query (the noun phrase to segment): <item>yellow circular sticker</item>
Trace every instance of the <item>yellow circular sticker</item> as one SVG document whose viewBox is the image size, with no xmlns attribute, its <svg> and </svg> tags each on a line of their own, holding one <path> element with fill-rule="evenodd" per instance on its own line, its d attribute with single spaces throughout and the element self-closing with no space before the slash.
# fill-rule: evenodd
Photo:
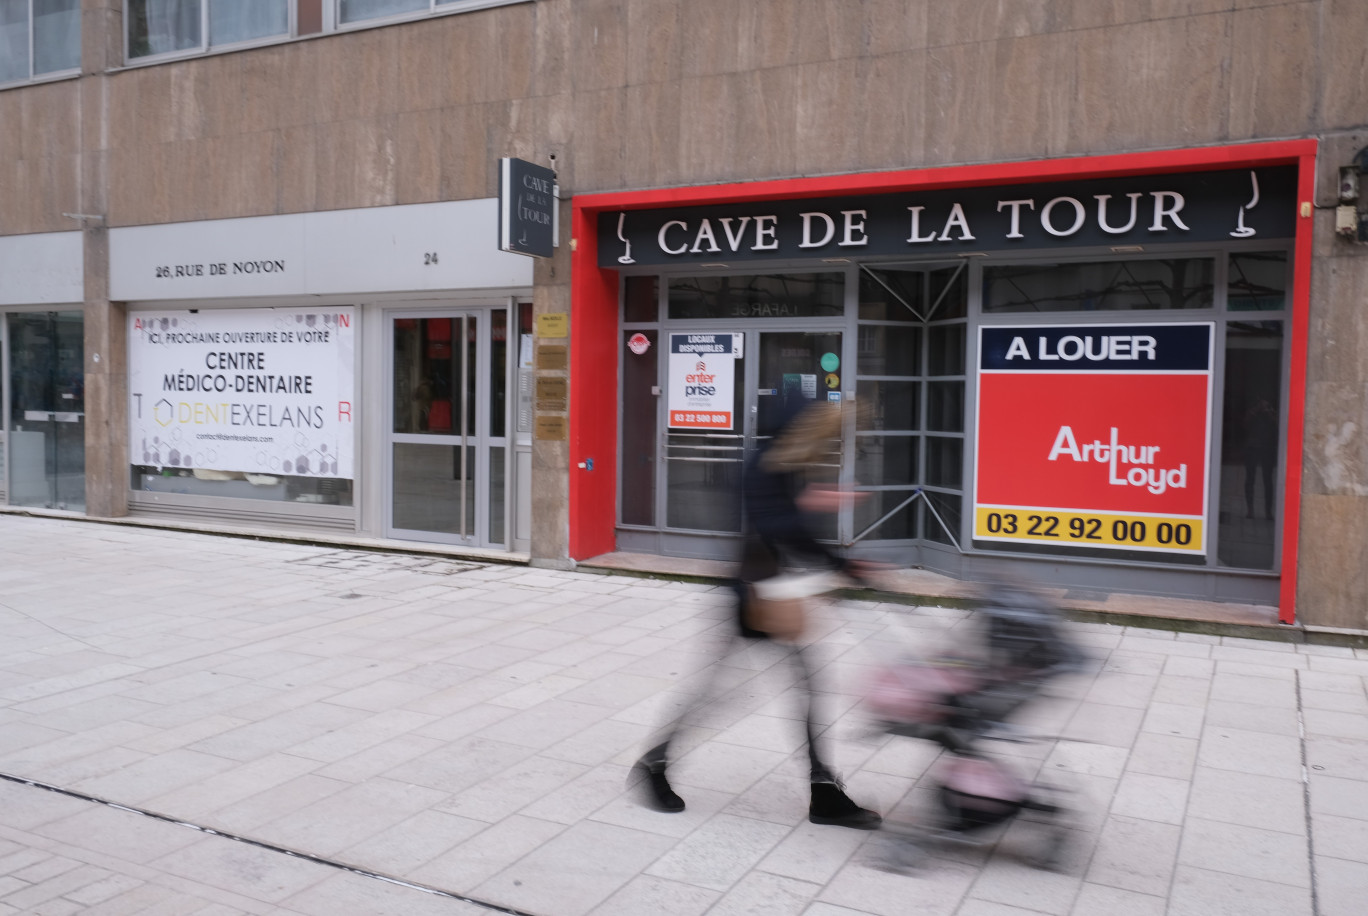
<svg viewBox="0 0 1368 916">
<path fill-rule="evenodd" d="M 833 373 L 828 373 L 825 377 L 825 383 L 828 389 L 835 389 L 839 388 L 840 382 L 839 377 Z"/>
</svg>

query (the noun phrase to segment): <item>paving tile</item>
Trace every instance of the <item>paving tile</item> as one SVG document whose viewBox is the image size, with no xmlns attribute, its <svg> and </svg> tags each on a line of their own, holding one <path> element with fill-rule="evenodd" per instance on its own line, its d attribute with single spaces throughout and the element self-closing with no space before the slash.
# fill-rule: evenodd
<svg viewBox="0 0 1368 916">
<path fill-rule="evenodd" d="M 990 859 L 970 889 L 968 899 L 958 913 L 973 912 L 976 904 L 987 913 L 993 911 L 982 906 L 985 901 L 999 907 L 1006 906 L 1020 908 L 1019 912 L 1032 912 L 1064 915 L 1069 913 L 1078 891 L 1079 879 L 1075 876 L 1059 872 L 1044 870 L 999 854 Z"/>
<path fill-rule="evenodd" d="M 1309 888 L 1310 882 L 1307 839 L 1303 836 L 1194 818 L 1190 818 L 1184 826 L 1183 840 L 1179 852 L 1179 863 L 1201 869 Z"/>
<path fill-rule="evenodd" d="M 1365 890 L 1368 886 L 1368 864 L 1317 855 L 1314 866 L 1316 875 L 1318 916 L 1357 916 L 1364 911 Z"/>
<path fill-rule="evenodd" d="M 410 872 L 407 878 L 457 892 L 464 893 L 508 867 L 547 842 L 565 829 L 563 825 L 515 815 L 482 831 Z"/>
<path fill-rule="evenodd" d="M 1202 731 L 1197 763 L 1201 766 L 1290 779 L 1300 778 L 1302 772 L 1301 743 L 1295 736 L 1276 735 L 1227 727 L 1209 725 Z"/>
<path fill-rule="evenodd" d="M 1069 916 L 1164 916 L 1167 904 L 1165 897 L 1148 895 L 1103 885 L 1083 883 Z"/>
<path fill-rule="evenodd" d="M 671 839 L 640 831 L 596 822 L 581 822 L 542 844 L 525 857 L 474 889 L 473 896 L 532 912 L 554 913 L 575 916 L 587 913 L 639 874 L 671 846 Z"/>
<path fill-rule="evenodd" d="M 490 774 L 487 778 L 467 788 L 452 794 L 450 798 L 440 803 L 440 809 L 461 816 L 490 822 L 494 822 L 537 802 L 586 773 L 587 769 L 584 765 L 538 756 L 518 761 Z M 561 821 L 561 817 L 551 819 Z"/>
<path fill-rule="evenodd" d="M 1307 735 L 1325 736 L 1368 741 L 1368 716 L 1358 711 L 1334 711 L 1312 708 L 1307 708 L 1302 711 Z"/>
<path fill-rule="evenodd" d="M 1167 895 L 1174 868 L 1181 830 L 1178 826 L 1140 819 L 1112 816 L 1107 819 L 1100 835 L 1097 848 L 1086 874 L 1086 881 L 1152 895 Z"/>
<path fill-rule="evenodd" d="M 405 916 L 488 916 L 490 910 L 485 907 L 346 872 L 333 871 L 319 882 L 288 897 L 283 901 L 281 912 L 306 916 L 340 916 L 344 914 L 401 914 Z M 197 912 L 192 916 L 202 916 Z"/>
<path fill-rule="evenodd" d="M 1199 738 L 1202 732 L 1202 724 L 1205 718 L 1205 706 L 1190 706 L 1156 702 L 1150 704 L 1144 715 L 1142 729 L 1147 732 L 1186 738 Z"/>
<path fill-rule="evenodd" d="M 818 904 L 831 904 L 841 909 L 827 910 L 816 905 L 808 911 L 808 916 L 844 916 L 844 912 L 871 914 L 875 916 L 907 916 L 910 905 L 915 905 L 918 916 L 949 916 L 957 911 L 979 872 L 975 867 L 941 859 L 929 859 L 912 876 L 889 872 L 857 858 L 843 868 L 818 896 Z"/>
<path fill-rule="evenodd" d="M 148 863 L 154 869 L 208 886 L 271 903 L 281 903 L 288 897 L 331 876 L 331 868 L 250 845 L 208 835 L 190 846 Z"/>
<path fill-rule="evenodd" d="M 674 916 L 702 916 L 720 896 L 718 892 L 678 882 L 643 875 L 635 878 L 592 911 L 591 916 L 639 916 L 656 913 Z"/>
<path fill-rule="evenodd" d="M 1312 916 L 1311 896 L 1308 889 L 1245 877 L 1204 870 L 1181 864 L 1174 874 L 1167 916 L 1211 916 L 1218 913 L 1229 913 L 1244 916 Z"/>
<path fill-rule="evenodd" d="M 1353 861 L 1368 864 L 1368 820 L 1339 816 L 1332 814 L 1319 813 L 1312 815 L 1312 834 L 1317 855 Z"/>
<path fill-rule="evenodd" d="M 1206 706 L 1205 724 L 1209 726 L 1226 727 L 1247 731 L 1299 737 L 1301 726 L 1296 709 L 1217 700 L 1212 700 Z"/>
<path fill-rule="evenodd" d="M 709 910 L 709 916 L 789 916 L 797 916 L 807 911 L 808 906 L 820 889 L 822 885 L 761 872 L 753 872 L 743 878 Z"/>
<path fill-rule="evenodd" d="M 265 823 L 255 829 L 254 835 L 287 848 L 304 850 L 325 857 L 331 857 L 342 849 L 356 844 L 422 811 L 431 809 L 447 799 L 445 792 L 394 780 L 376 778 L 344 789 L 312 804 L 292 810 L 282 817 Z"/>
<path fill-rule="evenodd" d="M 1128 771 L 1191 781 L 1200 740 L 1148 732 L 1141 732 L 1124 763 Z"/>
<path fill-rule="evenodd" d="M 1131 772 L 1122 777 L 1112 802 L 1111 813 L 1120 816 L 1150 820 L 1173 824 L 1184 824 L 1189 784 L 1185 779 Z"/>
<path fill-rule="evenodd" d="M 758 862 L 789 833 L 788 827 L 763 821 L 719 814 L 688 836 L 646 870 L 647 874 L 722 891 L 727 890 Z"/>
<path fill-rule="evenodd" d="M 1320 772 L 1313 770 L 1310 775 L 1311 810 L 1313 814 L 1332 814 L 1368 820 L 1368 781 L 1358 778 L 1349 779 L 1324 775 Z M 1355 775 L 1364 776 L 1363 770 Z"/>
<path fill-rule="evenodd" d="M 1307 831 L 1303 784 L 1300 779 L 1286 779 L 1197 766 L 1189 794 L 1188 817 L 1196 817 L 1302 835 Z"/>
</svg>

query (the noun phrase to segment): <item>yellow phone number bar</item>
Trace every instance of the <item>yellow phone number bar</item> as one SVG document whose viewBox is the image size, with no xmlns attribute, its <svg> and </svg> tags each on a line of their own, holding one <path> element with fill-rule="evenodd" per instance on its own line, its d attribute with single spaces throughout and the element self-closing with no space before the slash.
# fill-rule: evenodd
<svg viewBox="0 0 1368 916">
<path fill-rule="evenodd" d="M 1204 544 L 1202 520 L 1189 518 L 1142 516 L 1017 508 L 997 508 L 976 506 L 974 537 L 982 539 L 1011 540 L 1111 548 L 1141 548 L 1201 552 Z"/>
</svg>

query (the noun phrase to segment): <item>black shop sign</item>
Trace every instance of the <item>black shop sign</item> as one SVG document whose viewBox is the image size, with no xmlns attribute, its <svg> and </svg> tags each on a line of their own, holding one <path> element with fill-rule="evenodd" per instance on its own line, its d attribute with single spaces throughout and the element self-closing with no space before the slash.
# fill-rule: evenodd
<svg viewBox="0 0 1368 916">
<path fill-rule="evenodd" d="M 1294 236 L 1296 209 L 1296 169 L 1288 166 L 1165 175 L 1152 175 L 792 200 L 601 212 L 598 224 L 598 265 L 611 267 L 806 258 L 943 255 L 1025 249 L 1219 242 L 1235 239 L 1285 239 Z"/>
</svg>

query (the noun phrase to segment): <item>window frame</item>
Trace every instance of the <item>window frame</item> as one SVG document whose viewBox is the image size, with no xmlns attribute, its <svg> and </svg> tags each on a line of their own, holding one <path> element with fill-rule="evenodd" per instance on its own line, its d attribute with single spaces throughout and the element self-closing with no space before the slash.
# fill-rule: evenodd
<svg viewBox="0 0 1368 916">
<path fill-rule="evenodd" d="M 305 35 L 299 35 L 299 0 L 287 0 L 288 29 L 286 33 L 229 43 L 211 44 L 209 36 L 209 0 L 199 0 L 201 12 L 200 42 L 196 47 L 134 57 L 130 56 L 129 18 L 127 12 L 129 0 L 124 0 L 122 7 L 123 18 L 122 37 L 123 63 L 119 69 L 129 69 L 204 56 L 238 51 L 346 33 L 498 7 L 529 3 L 536 0 L 456 0 L 447 4 L 436 0 L 428 0 L 428 9 L 367 19 L 342 24 L 340 12 L 341 0 L 321 0 L 321 29 Z M 71 74 L 79 75 L 79 68 Z"/>
<path fill-rule="evenodd" d="M 78 77 L 81 72 L 80 57 L 81 37 L 80 6 L 77 7 L 78 20 L 77 37 L 77 65 L 72 68 L 50 71 L 39 74 L 34 72 L 35 50 L 35 40 L 34 35 L 35 21 L 33 4 L 36 0 L 27 0 L 27 14 L 28 76 L 12 80 L 0 80 L 0 90 L 39 83 Z"/>
</svg>

